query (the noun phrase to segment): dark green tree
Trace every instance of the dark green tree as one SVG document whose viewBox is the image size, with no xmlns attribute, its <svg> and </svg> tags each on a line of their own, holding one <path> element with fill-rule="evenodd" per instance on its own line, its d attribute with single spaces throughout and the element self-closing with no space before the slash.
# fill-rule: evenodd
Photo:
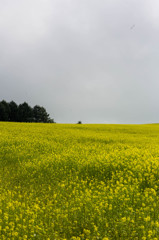
<svg viewBox="0 0 159 240">
<path fill-rule="evenodd" d="M 49 122 L 50 118 L 49 119 L 49 114 L 47 113 L 45 108 L 38 105 L 36 105 L 35 107 L 34 105 L 33 111 L 34 121 L 37 122 L 43 122 L 45 123 Z"/>
<path fill-rule="evenodd" d="M 19 105 L 19 106 L 13 101 L 12 101 L 9 103 L 8 103 L 4 100 L 0 102 L 0 121 L 4 121 L 25 122 L 37 122 L 52 123 L 56 123 L 53 121 L 55 120 L 50 118 L 48 113 L 47 113 L 45 108 L 37 105 L 33 108 L 28 105 L 29 104 L 25 102 Z"/>
<path fill-rule="evenodd" d="M 27 104 L 29 103 L 24 102 L 24 103 L 19 105 L 18 110 L 18 121 L 21 122 L 32 122 L 33 120 L 33 112 L 32 108 Z"/>
<path fill-rule="evenodd" d="M 18 105 L 13 101 L 12 100 L 9 104 L 10 110 L 10 121 L 16 122 L 17 120 L 18 122 Z"/>
<path fill-rule="evenodd" d="M 6 116 L 5 107 L 2 103 L 1 101 L 0 104 L 0 121 L 6 121 L 5 116 L 6 118 L 5 114 Z"/>
<path fill-rule="evenodd" d="M 1 103 L 1 114 L 0 112 L 1 117 L 0 118 L 4 120 L 1 121 L 9 121 L 10 119 L 10 108 L 8 103 L 4 100 L 3 99 L 0 103 Z"/>
</svg>

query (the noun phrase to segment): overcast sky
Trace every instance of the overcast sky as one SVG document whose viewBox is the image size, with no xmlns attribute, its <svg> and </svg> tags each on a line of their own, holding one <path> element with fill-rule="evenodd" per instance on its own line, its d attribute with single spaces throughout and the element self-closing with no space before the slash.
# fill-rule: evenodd
<svg viewBox="0 0 159 240">
<path fill-rule="evenodd" d="M 159 0 L 0 0 L 0 100 L 4 99 L 8 102 L 12 100 L 19 104 L 25 101 L 29 103 L 32 107 L 37 104 L 45 107 L 50 116 L 60 123 L 75 123 L 80 120 L 84 123 L 144 123 L 159 122 Z"/>
</svg>

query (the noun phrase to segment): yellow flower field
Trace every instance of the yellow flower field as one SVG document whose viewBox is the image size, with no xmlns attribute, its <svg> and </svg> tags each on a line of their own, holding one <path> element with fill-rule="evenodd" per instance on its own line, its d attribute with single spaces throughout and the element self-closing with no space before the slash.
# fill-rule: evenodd
<svg viewBox="0 0 159 240">
<path fill-rule="evenodd" d="M 8 123 L 0 122 L 0 129 L 0 239 L 19 239 L 23 240 L 27 239 L 50 240 L 112 240 L 117 239 L 138 240 L 155 240 L 159 239 L 159 125 L 120 125 L 54 124 Z"/>
</svg>

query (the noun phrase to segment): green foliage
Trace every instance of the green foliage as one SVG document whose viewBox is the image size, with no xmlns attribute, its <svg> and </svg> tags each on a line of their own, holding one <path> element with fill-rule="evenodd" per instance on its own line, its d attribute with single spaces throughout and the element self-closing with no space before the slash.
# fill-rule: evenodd
<svg viewBox="0 0 159 240">
<path fill-rule="evenodd" d="M 9 120 L 13 122 L 19 121 L 18 120 L 18 105 L 13 101 L 12 100 L 9 104 L 10 112 Z"/>
<path fill-rule="evenodd" d="M 0 104 L 0 121 L 5 121 L 7 118 L 6 110 L 4 105 L 1 101 Z"/>
<path fill-rule="evenodd" d="M 24 103 L 19 105 L 18 110 L 18 121 L 21 122 L 32 122 L 33 120 L 33 111 L 31 107 L 25 102 Z"/>
<path fill-rule="evenodd" d="M 34 105 L 33 111 L 33 115 L 36 123 L 37 122 L 44 122 L 44 123 L 48 122 L 49 114 L 47 114 L 46 109 L 43 107 L 41 107 L 37 105 L 35 107 Z"/>
<path fill-rule="evenodd" d="M 54 119 L 50 119 L 49 114 L 47 113 L 45 108 L 37 105 L 33 108 L 32 108 L 25 102 L 19 105 L 19 106 L 13 101 L 12 101 L 9 103 L 8 103 L 4 100 L 0 102 L 0 121 L 22 122 L 33 122 L 50 123 L 54 123 Z"/>
<path fill-rule="evenodd" d="M 0 102 L 0 120 L 3 121 L 9 121 L 10 111 L 10 110 L 9 106 L 7 102 L 3 100 L 3 101 Z"/>
</svg>

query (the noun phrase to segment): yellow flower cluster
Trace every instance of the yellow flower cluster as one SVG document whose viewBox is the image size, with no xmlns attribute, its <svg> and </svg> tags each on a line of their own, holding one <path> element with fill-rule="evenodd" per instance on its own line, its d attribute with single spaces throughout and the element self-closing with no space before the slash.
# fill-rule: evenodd
<svg viewBox="0 0 159 240">
<path fill-rule="evenodd" d="M 47 240 L 112 240 L 116 239 L 155 240 L 159 239 L 159 125 L 100 125 L 52 124 L 18 123 L 8 123 L 0 122 L 0 239 L 26 240 L 30 239 Z"/>
</svg>

